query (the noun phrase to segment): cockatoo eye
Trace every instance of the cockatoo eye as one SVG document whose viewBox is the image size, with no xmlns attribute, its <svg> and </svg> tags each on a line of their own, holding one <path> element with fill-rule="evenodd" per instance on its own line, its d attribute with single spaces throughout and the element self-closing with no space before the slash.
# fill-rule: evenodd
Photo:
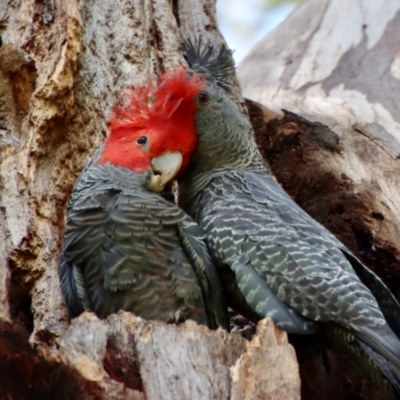
<svg viewBox="0 0 400 400">
<path fill-rule="evenodd" d="M 147 143 L 148 139 L 146 136 L 142 136 L 137 139 L 137 143 L 140 145 L 145 145 Z"/>
<path fill-rule="evenodd" d="M 200 93 L 199 96 L 199 102 L 202 103 L 208 103 L 209 99 L 208 95 L 204 93 Z"/>
</svg>

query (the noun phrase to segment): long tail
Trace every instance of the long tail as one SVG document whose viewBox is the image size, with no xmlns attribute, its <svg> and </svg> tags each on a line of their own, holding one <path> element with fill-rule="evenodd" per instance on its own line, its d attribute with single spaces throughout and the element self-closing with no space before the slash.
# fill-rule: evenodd
<svg viewBox="0 0 400 400">
<path fill-rule="evenodd" d="M 400 370 L 389 361 L 360 339 L 356 339 L 358 343 L 379 368 L 380 370 L 390 382 L 393 386 L 400 397 Z M 382 379 L 376 372 L 370 374 L 370 375 L 375 384 L 382 387 Z M 386 384 L 385 387 L 386 390 Z"/>
<path fill-rule="evenodd" d="M 351 355 L 349 360 L 354 368 L 362 375 L 366 377 L 391 398 L 396 397 L 400 398 L 400 371 L 395 365 L 360 338 L 355 336 L 355 334 L 340 326 L 333 323 L 326 323 L 323 330 L 335 349 L 347 355 Z"/>
<path fill-rule="evenodd" d="M 359 278 L 363 283 L 372 293 L 376 299 L 382 312 L 384 315 L 385 319 L 392 330 L 400 341 L 400 306 L 398 302 L 382 280 L 372 271 L 365 266 L 346 248 L 341 248 L 341 250 L 354 269 Z"/>
</svg>

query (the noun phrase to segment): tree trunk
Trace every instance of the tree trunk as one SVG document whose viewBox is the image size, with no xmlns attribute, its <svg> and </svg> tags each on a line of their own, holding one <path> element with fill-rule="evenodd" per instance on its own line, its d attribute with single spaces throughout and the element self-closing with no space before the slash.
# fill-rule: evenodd
<svg viewBox="0 0 400 400">
<path fill-rule="evenodd" d="M 310 214 L 332 232 L 384 280 L 399 300 L 400 296 L 400 53 L 400 3 L 396 0 L 311 0 L 298 7 L 286 21 L 254 47 L 239 68 L 239 79 L 248 103 L 257 141 L 276 178 L 288 193 Z M 303 397 L 307 399 L 365 399 L 388 399 L 358 377 L 343 361 L 338 360 L 328 348 L 321 357 L 321 344 L 315 345 L 301 341 L 296 348 L 300 364 Z"/>
<path fill-rule="evenodd" d="M 128 313 L 119 313 L 101 321 L 89 312 L 70 322 L 61 295 L 58 277 L 58 264 L 66 207 L 73 183 L 83 167 L 105 137 L 107 115 L 119 92 L 125 87 L 156 76 L 172 67 L 184 62 L 177 49 L 181 35 L 200 34 L 205 38 L 222 41 L 215 20 L 214 0 L 123 0 L 119 1 L 3 0 L 0 4 L 0 103 L 1 198 L 0 243 L 2 256 L 0 265 L 0 398 L 15 399 L 228 399 L 299 399 L 300 387 L 298 369 L 293 348 L 288 344 L 286 335 L 269 321 L 261 321 L 253 340 L 247 341 L 238 333 L 229 334 L 222 330 L 213 332 L 190 321 L 176 327 L 159 322 L 147 322 Z"/>
</svg>

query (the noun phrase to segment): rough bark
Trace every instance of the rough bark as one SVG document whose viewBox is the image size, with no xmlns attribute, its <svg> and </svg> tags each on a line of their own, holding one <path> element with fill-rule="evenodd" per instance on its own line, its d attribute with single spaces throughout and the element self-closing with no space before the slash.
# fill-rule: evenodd
<svg viewBox="0 0 400 400">
<path fill-rule="evenodd" d="M 395 0 L 374 1 L 360 0 L 349 2 L 345 0 L 310 0 L 298 7 L 286 21 L 254 47 L 239 68 L 239 79 L 249 107 L 257 141 L 276 178 L 295 201 L 340 239 L 386 282 L 398 299 L 400 299 L 400 163 L 400 99 L 398 95 L 400 88 L 399 58 L 400 50 L 400 3 Z M 372 388 L 323 344 L 303 338 L 296 348 L 300 364 L 303 397 L 309 399 L 367 399 L 388 398 Z M 330 372 L 325 368 L 328 361 Z"/>
<path fill-rule="evenodd" d="M 247 350 L 237 361 L 235 366 L 231 367 L 231 374 L 233 382 L 231 396 L 231 400 L 254 399 L 273 400 L 282 398 L 287 399 L 294 399 L 299 397 L 300 386 L 297 379 L 298 371 L 298 367 L 293 365 L 294 349 L 288 346 L 288 342 L 287 335 L 273 324 L 270 319 L 264 319 L 259 322 L 257 332 L 250 342 L 245 343 Z"/>
<path fill-rule="evenodd" d="M 238 334 L 228 334 L 221 330 L 214 332 L 190 322 L 177 326 L 144 321 L 127 313 L 115 314 L 103 322 L 87 312 L 70 323 L 63 303 L 58 280 L 58 264 L 66 205 L 74 180 L 106 135 L 106 117 L 121 88 L 152 78 L 184 61 L 177 51 L 181 34 L 199 34 L 218 41 L 222 40 L 215 23 L 215 5 L 213 0 L 172 1 L 164 0 L 79 1 L 75 0 L 5 0 L 0 3 L 0 33 L 2 44 L 0 51 L 0 197 L 0 311 L 0 397 L 11 399 L 188 399 L 265 398 L 298 399 L 300 382 L 295 355 L 284 334 L 267 321 L 261 322 L 258 331 L 249 344 Z"/>
</svg>

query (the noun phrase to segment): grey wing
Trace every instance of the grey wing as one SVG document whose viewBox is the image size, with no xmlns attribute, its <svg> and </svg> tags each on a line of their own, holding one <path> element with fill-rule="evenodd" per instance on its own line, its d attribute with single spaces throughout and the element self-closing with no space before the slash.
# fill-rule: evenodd
<svg viewBox="0 0 400 400">
<path fill-rule="evenodd" d="M 107 221 L 107 215 L 102 204 L 111 199 L 120 191 L 111 191 L 108 193 L 104 193 L 101 197 L 97 196 L 83 196 L 79 197 L 77 191 L 73 192 L 67 211 L 67 220 L 63 242 L 63 250 L 60 259 L 60 277 L 61 287 L 67 307 L 71 317 L 75 317 L 84 311 L 93 311 L 92 305 L 89 299 L 88 288 L 84 274 L 90 269 L 90 265 L 92 259 L 96 258 L 96 252 L 101 244 L 102 240 L 102 230 Z M 98 279 L 102 278 L 98 268 L 94 268 L 94 273 L 98 272 Z"/>
<path fill-rule="evenodd" d="M 273 179 L 271 176 L 263 177 L 261 182 L 258 177 L 253 175 L 249 182 L 253 182 L 250 189 L 254 198 L 259 202 L 263 204 L 267 204 L 266 193 L 271 199 L 274 205 L 274 211 L 279 215 L 283 222 L 291 225 L 311 245 L 315 244 L 318 251 L 323 250 L 327 250 L 335 253 L 335 259 L 331 257 L 333 261 L 343 269 L 351 274 L 355 273 L 364 285 L 371 291 L 391 329 L 395 332 L 398 338 L 400 338 L 400 305 L 393 295 L 381 279 L 372 271 L 360 262 L 349 249 L 344 246 L 341 242 L 297 205 L 282 189 Z M 266 185 L 268 186 L 268 191 L 264 190 Z"/>
<path fill-rule="evenodd" d="M 73 264 L 66 261 L 63 254 L 61 254 L 60 261 L 60 268 L 59 272 L 60 278 L 61 288 L 70 317 L 73 318 L 79 315 L 84 311 L 91 311 L 87 296 L 86 288 L 84 282 L 82 275 L 79 270 Z"/>
<path fill-rule="evenodd" d="M 364 285 L 369 288 L 377 301 L 382 312 L 387 322 L 393 331 L 400 340 L 400 305 L 387 287 L 379 277 L 372 271 L 365 266 L 345 247 L 341 245 L 340 249 L 354 269 L 357 275 Z"/>
<path fill-rule="evenodd" d="M 347 327 L 368 326 L 383 326 L 385 321 L 372 294 L 360 281 L 341 251 L 322 236 L 322 226 L 320 232 L 308 221 L 309 217 L 287 196 L 271 177 L 257 174 L 240 172 L 216 178 L 210 187 L 203 192 L 200 221 L 208 237 L 210 248 L 220 263 L 232 267 L 243 253 L 250 259 L 246 264 L 256 272 L 247 275 L 254 277 L 248 285 L 249 290 L 259 288 L 270 296 L 271 292 L 282 304 L 283 308 L 288 306 L 307 319 L 319 321 L 333 320 Z M 267 285 L 263 290 L 260 285 L 261 280 Z M 248 302 L 250 294 L 243 293 Z"/>
<path fill-rule="evenodd" d="M 204 193 L 200 211 L 199 218 L 202 222 L 202 226 L 207 234 L 208 243 L 215 258 L 219 263 L 220 267 L 227 266 L 234 272 L 237 286 L 239 287 L 239 293 L 234 286 L 229 288 L 232 303 L 238 304 L 242 301 L 240 292 L 247 303 L 259 317 L 271 317 L 278 326 L 291 333 L 308 334 L 315 332 L 315 325 L 309 318 L 304 317 L 279 298 L 269 283 L 256 267 L 264 262 L 266 255 L 254 248 L 249 247 L 248 243 L 253 244 L 250 237 L 259 231 L 258 223 L 259 217 L 255 227 L 252 212 L 238 194 L 234 192 L 235 188 L 228 179 L 226 182 L 224 177 L 220 177 L 218 181 L 214 181 L 214 187 Z"/>
<path fill-rule="evenodd" d="M 81 271 L 90 306 L 99 316 L 104 317 L 121 309 L 133 312 L 147 319 L 162 319 L 176 323 L 190 317 L 201 323 L 208 324 L 201 291 L 197 278 L 177 236 L 177 225 L 181 217 L 179 209 L 174 213 L 163 204 L 163 199 L 158 200 L 154 194 L 141 193 L 137 195 L 132 193 L 127 194 L 109 187 L 103 187 L 88 196 L 83 196 L 77 199 L 69 212 L 64 241 L 63 257 L 69 265 Z M 75 292 L 71 284 L 66 294 Z M 81 285 L 75 279 L 76 287 Z"/>
<path fill-rule="evenodd" d="M 267 255 L 267 262 L 259 263 L 256 267 L 258 271 L 271 285 L 279 298 L 301 314 L 317 321 L 332 321 L 351 330 L 361 339 L 400 368 L 400 342 L 387 323 L 377 301 L 370 291 L 361 281 L 341 249 L 342 245 L 327 231 L 294 203 L 272 178 L 247 176 L 245 180 L 247 192 L 260 204 L 265 216 L 264 220 L 275 235 L 265 234 L 265 228 L 260 228 L 261 237 L 256 235 L 249 239 L 254 242 L 247 251 Z M 384 291 L 382 297 L 389 300 L 388 292 Z M 373 280 L 376 284 L 382 281 Z M 263 190 L 264 196 L 260 197 Z"/>
<path fill-rule="evenodd" d="M 258 225 L 259 230 L 247 240 L 247 246 L 254 248 L 256 268 L 276 292 L 279 298 L 303 315 L 315 320 L 326 321 L 331 320 L 357 331 L 360 326 L 379 327 L 385 325 L 385 321 L 376 301 L 372 294 L 362 283 L 352 267 L 328 232 L 292 201 L 289 197 L 271 177 L 260 177 L 255 174 L 245 176 L 244 190 L 254 201 L 253 225 Z M 266 263 L 261 262 L 262 254 L 266 257 Z"/>
<path fill-rule="evenodd" d="M 212 327 L 220 326 L 229 331 L 229 320 L 226 303 L 223 292 L 219 276 L 215 266 L 212 261 L 207 247 L 205 243 L 205 234 L 197 224 L 187 215 L 180 225 L 179 234 L 182 245 L 186 252 L 199 279 L 200 284 L 203 290 L 205 301 L 209 316 L 209 321 L 212 321 Z"/>
</svg>

